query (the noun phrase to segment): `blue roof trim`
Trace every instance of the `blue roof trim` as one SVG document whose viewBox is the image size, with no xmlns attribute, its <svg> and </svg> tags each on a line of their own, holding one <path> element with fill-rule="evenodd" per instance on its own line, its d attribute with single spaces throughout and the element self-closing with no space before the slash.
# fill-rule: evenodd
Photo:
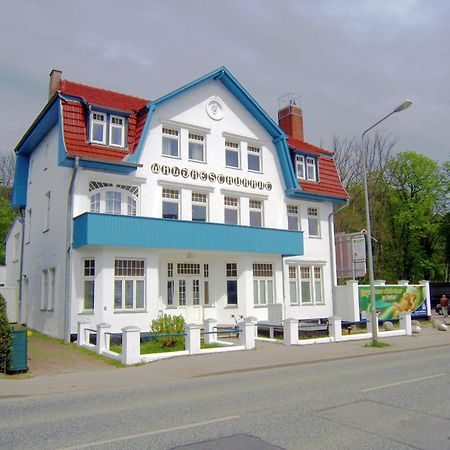
<svg viewBox="0 0 450 450">
<path fill-rule="evenodd" d="M 324 195 L 308 193 L 300 191 L 294 190 L 286 190 L 286 197 L 291 198 L 305 200 L 317 201 L 321 202 L 326 201 L 336 204 L 346 203 L 346 199 L 343 199 Z"/>
<path fill-rule="evenodd" d="M 153 114 L 156 108 L 156 104 L 146 105 L 149 109 L 145 124 L 137 147 L 135 151 L 131 156 L 128 161 L 131 162 L 138 163 L 143 149 L 144 143 L 146 140 L 149 130 Z"/>
<path fill-rule="evenodd" d="M 248 92 L 226 68 L 223 66 L 151 102 L 147 105 L 149 112 L 141 137 L 140 141 L 136 150 L 129 160 L 131 162 L 138 162 L 141 155 L 143 146 L 149 131 L 153 113 L 159 104 L 166 102 L 194 87 L 212 79 L 220 81 L 241 103 L 266 131 L 272 136 L 277 152 L 281 168 L 287 189 L 300 189 L 290 159 L 289 151 L 287 143 L 287 137 L 283 131 L 253 98 Z"/>
<path fill-rule="evenodd" d="M 16 154 L 16 167 L 15 171 L 13 188 L 11 200 L 11 206 L 14 208 L 25 208 L 26 204 L 27 196 L 28 176 L 29 166 L 29 155 L 24 155 Z"/>
</svg>

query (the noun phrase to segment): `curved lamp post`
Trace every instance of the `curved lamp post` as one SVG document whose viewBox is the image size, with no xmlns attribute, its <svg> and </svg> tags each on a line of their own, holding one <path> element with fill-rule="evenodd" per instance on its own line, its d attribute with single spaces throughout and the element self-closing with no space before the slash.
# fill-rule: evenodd
<svg viewBox="0 0 450 450">
<path fill-rule="evenodd" d="M 367 151 L 364 151 L 364 138 L 367 133 L 379 124 L 395 113 L 400 112 L 408 108 L 412 105 L 412 101 L 406 100 L 390 113 L 364 131 L 361 136 L 361 150 L 363 157 L 364 164 L 363 171 L 364 190 L 365 198 L 366 221 L 367 233 L 366 231 L 367 256 L 370 288 L 371 306 L 372 343 L 378 342 L 378 327 L 375 295 L 374 276 L 373 261 L 371 228 L 370 209 L 368 191 L 367 168 Z"/>
</svg>

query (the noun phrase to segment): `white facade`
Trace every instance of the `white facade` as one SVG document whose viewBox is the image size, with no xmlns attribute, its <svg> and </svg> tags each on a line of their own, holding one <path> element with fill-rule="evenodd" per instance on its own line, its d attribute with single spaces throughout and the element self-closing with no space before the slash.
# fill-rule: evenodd
<svg viewBox="0 0 450 450">
<path fill-rule="evenodd" d="M 76 333 L 78 320 L 86 320 L 93 329 L 100 322 L 111 324 L 111 332 L 119 332 L 124 326 L 135 325 L 145 331 L 160 313 L 182 314 L 188 323 L 199 323 L 207 318 L 214 318 L 220 323 L 233 323 L 231 316 L 253 316 L 264 322 L 268 320 L 268 304 L 276 303 L 284 305 L 284 316 L 300 319 L 330 317 L 333 313 L 331 259 L 332 237 L 328 221 L 332 208 L 331 201 L 302 200 L 286 197 L 286 186 L 273 138 L 266 130 L 223 84 L 211 79 L 163 103 L 155 110 L 143 145 L 138 168 L 129 175 L 81 168 L 75 169 L 58 165 L 59 138 L 58 125 L 52 128 L 30 154 L 26 205 L 20 321 L 32 328 L 53 336 L 66 337 L 67 332 Z M 220 224 L 225 223 L 225 208 L 238 226 L 247 227 L 260 221 L 263 228 L 289 230 L 287 207 L 297 207 L 299 229 L 303 231 L 304 250 L 287 257 L 270 252 L 221 251 L 175 248 L 149 248 L 134 246 L 90 245 L 72 246 L 73 219 L 88 212 L 133 215 L 149 218 L 160 218 L 175 211 L 178 220 L 190 222 L 197 219 Z M 178 155 L 164 155 L 163 135 L 177 141 Z M 230 142 L 239 162 L 237 167 L 226 167 L 226 149 Z M 223 117 L 218 119 L 209 109 L 215 101 L 222 109 Z M 250 170 L 259 161 L 261 171 Z M 69 189 L 73 180 L 73 198 Z M 109 228 L 105 233 L 114 234 Z"/>
</svg>

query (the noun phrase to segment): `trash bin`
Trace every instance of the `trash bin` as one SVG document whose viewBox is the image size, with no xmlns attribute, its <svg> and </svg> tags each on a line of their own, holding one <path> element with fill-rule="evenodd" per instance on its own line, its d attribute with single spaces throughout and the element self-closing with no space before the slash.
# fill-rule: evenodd
<svg viewBox="0 0 450 450">
<path fill-rule="evenodd" d="M 12 347 L 10 365 L 9 372 L 15 372 L 26 371 L 28 370 L 27 361 L 27 329 L 15 330 L 14 329 L 11 331 L 12 339 Z"/>
</svg>

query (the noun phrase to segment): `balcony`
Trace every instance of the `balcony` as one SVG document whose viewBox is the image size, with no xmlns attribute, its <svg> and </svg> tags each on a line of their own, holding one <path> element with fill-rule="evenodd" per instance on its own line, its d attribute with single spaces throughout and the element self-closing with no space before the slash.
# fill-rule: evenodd
<svg viewBox="0 0 450 450">
<path fill-rule="evenodd" d="M 73 219 L 73 248 L 79 248 L 85 246 L 101 246 L 155 248 L 214 251 L 277 254 L 285 256 L 303 254 L 303 232 L 265 228 L 173 220 L 154 218 L 126 216 L 92 213 L 85 213 Z"/>
</svg>

